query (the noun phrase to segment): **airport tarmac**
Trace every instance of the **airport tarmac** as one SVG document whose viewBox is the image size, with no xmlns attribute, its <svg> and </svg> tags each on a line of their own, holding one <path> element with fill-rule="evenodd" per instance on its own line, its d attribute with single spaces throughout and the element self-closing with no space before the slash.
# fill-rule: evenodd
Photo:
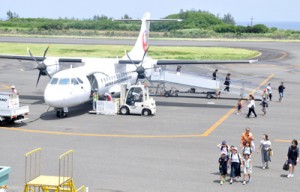
<svg viewBox="0 0 300 192">
<path fill-rule="evenodd" d="M 49 79 L 45 77 L 40 79 L 40 84 L 35 88 L 38 71 L 26 71 L 34 66 L 33 62 L 0 59 L 0 91 L 7 89 L 10 85 L 14 84 L 20 93 L 22 105 L 30 105 L 29 122 L 19 127 L 0 127 L 1 138 L 0 142 L 2 155 L 0 164 L 13 167 L 9 183 L 10 191 L 22 191 L 24 183 L 24 154 L 29 151 L 38 147 L 43 147 L 42 160 L 42 174 L 51 175 L 58 175 L 58 155 L 70 149 L 75 149 L 74 162 L 74 178 L 76 186 L 87 185 L 90 191 L 101 192 L 175 192 L 222 191 L 295 191 L 299 190 L 300 170 L 296 169 L 295 178 L 290 179 L 286 178 L 287 173 L 282 168 L 290 142 L 294 138 L 299 140 L 299 113 L 300 103 L 298 98 L 299 88 L 300 43 L 266 42 L 212 42 L 190 41 L 150 41 L 154 45 L 166 45 L 243 47 L 261 50 L 263 54 L 259 63 L 246 65 L 184 66 L 183 71 L 212 71 L 218 67 L 220 77 L 230 72 L 233 80 L 258 76 L 250 80 L 253 84 L 264 86 L 266 82 L 271 82 L 273 90 L 273 99 L 268 110 L 267 116 L 263 116 L 258 101 L 256 110 L 258 118 L 244 118 L 248 107 L 243 108 L 243 115 L 236 116 L 234 107 L 239 97 L 226 95 L 224 99 L 216 99 L 176 97 L 155 97 L 157 104 L 157 115 L 153 117 L 129 116 L 104 116 L 86 114 L 91 107 L 89 103 L 75 108 L 70 111 L 68 118 L 57 119 L 54 112 L 43 102 L 43 91 Z M 253 154 L 253 175 L 252 182 L 243 187 L 241 182 L 231 185 L 227 182 L 223 186 L 219 185 L 218 163 L 219 151 L 215 146 L 224 139 L 231 145 L 239 145 L 240 136 L 248 125 L 254 135 L 257 149 L 263 133 L 268 134 L 273 145 L 274 155 L 269 170 L 261 170 L 260 154 Z M 285 82 L 286 90 L 283 102 L 279 103 L 277 89 L 281 81 Z M 119 41 L 119 44 L 133 44 L 131 40 Z"/>
</svg>

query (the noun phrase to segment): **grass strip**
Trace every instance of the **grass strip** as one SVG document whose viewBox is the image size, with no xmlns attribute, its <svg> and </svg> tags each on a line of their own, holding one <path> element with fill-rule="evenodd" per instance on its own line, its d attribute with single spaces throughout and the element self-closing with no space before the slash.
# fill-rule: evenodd
<svg viewBox="0 0 300 192">
<path fill-rule="evenodd" d="M 227 60 L 248 59 L 253 58 L 259 55 L 259 51 L 244 49 L 236 48 L 214 47 L 189 47 L 167 46 L 151 46 L 148 55 L 155 59 L 179 59 L 186 60 L 190 59 L 193 60 Z M 47 56 L 64 57 L 89 57 L 110 58 L 123 57 L 125 53 L 125 50 L 130 51 L 132 48 L 132 46 L 117 45 L 92 45 L 58 44 L 51 45 L 49 50 Z M 2 55 L 6 54 L 15 55 L 28 55 L 27 47 L 31 50 L 34 56 L 42 56 L 48 44 L 10 43 L 0 43 L 0 54 Z"/>
</svg>

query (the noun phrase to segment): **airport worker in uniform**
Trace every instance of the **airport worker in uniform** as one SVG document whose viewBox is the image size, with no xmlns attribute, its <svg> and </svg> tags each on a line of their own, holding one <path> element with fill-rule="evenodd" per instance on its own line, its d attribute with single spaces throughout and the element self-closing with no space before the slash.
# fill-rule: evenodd
<svg viewBox="0 0 300 192">
<path fill-rule="evenodd" d="M 105 93 L 106 101 L 112 101 L 112 97 L 109 93 Z"/>
<path fill-rule="evenodd" d="M 98 89 L 96 88 L 93 92 L 93 109 L 95 112 L 96 108 L 97 102 L 99 98 Z"/>
<path fill-rule="evenodd" d="M 14 85 L 12 85 L 11 88 L 13 94 L 17 94 L 18 93 Z"/>
</svg>

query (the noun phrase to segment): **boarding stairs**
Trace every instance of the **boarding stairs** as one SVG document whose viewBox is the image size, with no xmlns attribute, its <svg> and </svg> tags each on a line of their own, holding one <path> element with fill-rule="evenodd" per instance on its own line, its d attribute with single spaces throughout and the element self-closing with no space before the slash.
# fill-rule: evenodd
<svg viewBox="0 0 300 192">
<path fill-rule="evenodd" d="M 151 78 L 151 82 L 157 83 L 160 85 L 156 87 L 158 88 L 162 85 L 164 90 L 166 89 L 165 88 L 164 84 L 167 83 L 180 85 L 192 87 L 196 88 L 200 88 L 202 90 L 206 90 L 209 92 L 214 92 L 217 94 L 231 94 L 240 96 L 240 98 L 246 98 L 248 95 L 250 93 L 256 96 L 256 97 L 261 96 L 262 92 L 258 90 L 255 90 L 256 86 L 250 84 L 244 81 L 232 81 L 230 87 L 230 92 L 224 91 L 225 85 L 223 85 L 224 81 L 224 80 L 220 79 L 212 80 L 211 78 L 191 73 L 183 72 L 177 73 L 172 71 L 162 70 L 161 71 L 157 71 L 152 74 Z M 156 94 L 159 92 L 157 89 Z M 250 86 L 248 87 L 245 86 Z"/>
<path fill-rule="evenodd" d="M 80 192 L 78 191 L 84 192 L 88 192 L 87 187 L 83 186 L 77 189 L 75 187 L 73 177 L 73 155 L 74 151 L 70 150 L 63 154 L 59 156 L 58 175 L 54 176 L 44 175 L 41 174 L 41 155 L 42 151 L 41 147 L 31 151 L 25 154 L 25 181 L 24 192 Z"/>
</svg>

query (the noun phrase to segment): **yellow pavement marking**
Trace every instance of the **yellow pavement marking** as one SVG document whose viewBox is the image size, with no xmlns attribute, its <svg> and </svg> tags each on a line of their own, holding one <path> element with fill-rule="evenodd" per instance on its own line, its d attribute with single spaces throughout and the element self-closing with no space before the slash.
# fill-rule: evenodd
<svg viewBox="0 0 300 192">
<path fill-rule="evenodd" d="M 197 137 L 201 137 L 203 136 L 199 134 L 183 135 L 138 135 L 120 134 L 104 134 L 86 133 L 77 133 L 61 132 L 47 131 L 39 130 L 35 130 L 16 128 L 12 128 L 0 127 L 0 129 L 15 131 L 20 131 L 24 132 L 37 133 L 49 134 L 58 135 L 63 135 L 80 136 L 99 137 L 108 137 L 127 138 L 186 138 Z"/>
<path fill-rule="evenodd" d="M 231 109 L 223 116 L 217 121 L 208 129 L 201 135 L 203 136 L 208 136 L 220 125 L 231 115 L 235 112 L 236 108 L 236 106 L 235 106 Z M 254 94 L 259 88 L 260 90 L 260 87 L 264 85 L 272 78 L 273 78 L 274 74 L 271 74 L 270 76 L 260 83 L 258 87 L 257 87 L 251 92 L 250 93 L 250 94 Z M 243 102 L 244 104 L 244 101 Z"/>
<path fill-rule="evenodd" d="M 0 84 L 1 87 L 4 87 L 2 88 L 0 88 L 0 90 L 5 90 L 10 88 L 11 87 L 4 84 Z"/>
<path fill-rule="evenodd" d="M 77 136 L 98 137 L 105 137 L 126 138 L 193 138 L 206 137 L 208 136 L 220 125 L 231 115 L 235 112 L 236 108 L 235 106 L 231 109 L 223 116 L 218 120 L 209 128 L 202 134 L 198 134 L 178 135 L 144 135 L 124 134 L 106 134 L 86 133 L 79 133 L 73 132 L 75 133 L 65 132 L 57 132 L 51 131 L 35 130 L 16 128 L 12 128 L 0 127 L 0 129 L 15 131 L 19 131 L 33 133 L 39 133 L 57 135 L 64 135 Z M 274 75 L 275 74 L 272 74 L 266 79 L 262 82 L 261 82 L 259 86 L 254 89 L 250 94 L 252 94 L 256 91 L 262 86 L 266 84 Z"/>
</svg>

